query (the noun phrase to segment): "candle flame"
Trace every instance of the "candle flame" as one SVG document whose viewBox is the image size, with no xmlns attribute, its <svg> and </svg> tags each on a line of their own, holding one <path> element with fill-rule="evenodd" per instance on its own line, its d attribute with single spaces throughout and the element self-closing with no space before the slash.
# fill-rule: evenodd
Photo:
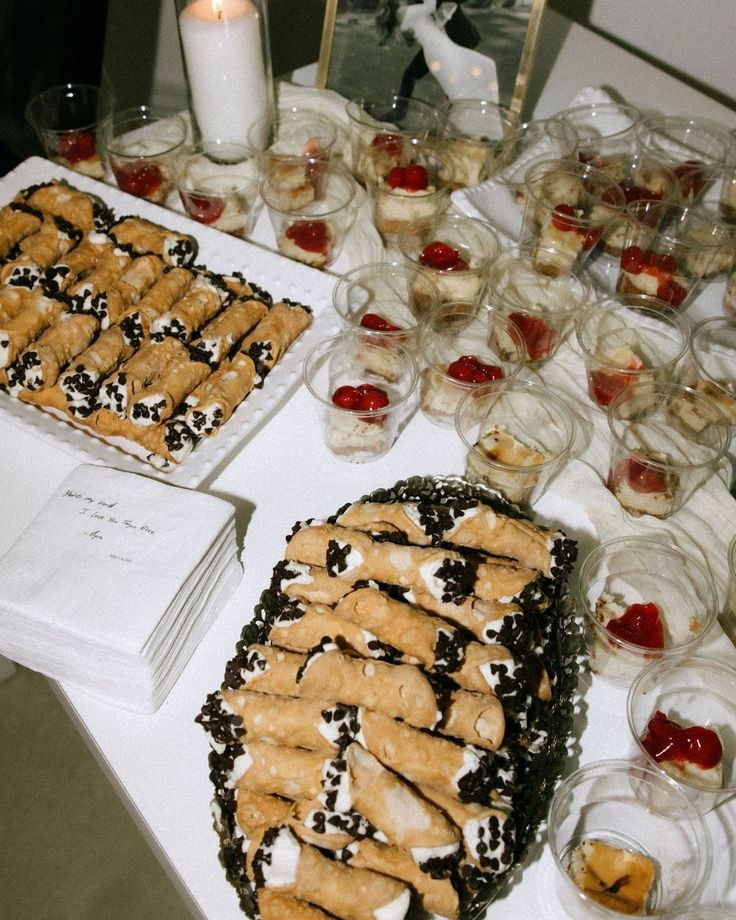
<svg viewBox="0 0 736 920">
<path fill-rule="evenodd" d="M 223 10 L 224 0 L 211 0 L 212 10 L 217 19 L 223 19 Z"/>
</svg>

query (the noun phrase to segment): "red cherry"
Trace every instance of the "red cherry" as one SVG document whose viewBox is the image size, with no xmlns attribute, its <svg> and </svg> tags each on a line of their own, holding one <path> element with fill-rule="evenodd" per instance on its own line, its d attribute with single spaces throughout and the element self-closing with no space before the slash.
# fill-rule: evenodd
<svg viewBox="0 0 736 920">
<path fill-rule="evenodd" d="M 426 190 L 429 185 L 429 179 L 427 171 L 425 167 L 419 164 L 410 164 L 405 167 L 402 188 L 413 191 L 417 191 Z"/>
<path fill-rule="evenodd" d="M 58 156 L 73 164 L 93 158 L 96 154 L 97 148 L 94 134 L 86 132 L 70 132 L 60 136 L 57 147 L 57 152 Z"/>
<path fill-rule="evenodd" d="M 657 710 L 655 715 L 649 722 L 642 743 L 647 752 L 658 762 L 669 761 L 694 764 L 704 769 L 715 767 L 723 759 L 723 749 L 718 735 L 710 729 L 700 726 L 683 727 L 679 724 L 667 718 L 666 714 Z"/>
<path fill-rule="evenodd" d="M 327 254 L 330 240 L 327 227 L 323 221 L 298 221 L 287 228 L 284 235 L 304 251 Z"/>
<path fill-rule="evenodd" d="M 509 317 L 519 329 L 523 338 L 529 360 L 537 360 L 547 355 L 555 348 L 558 338 L 557 332 L 546 323 L 542 318 L 533 316 L 527 313 L 513 312 Z"/>
<path fill-rule="evenodd" d="M 629 204 L 635 201 L 649 200 L 656 201 L 662 200 L 662 196 L 645 187 L 633 185 L 634 186 L 622 186 L 625 195 L 626 203 Z"/>
<path fill-rule="evenodd" d="M 642 604 L 633 604 L 627 607 L 623 615 L 608 622 L 606 628 L 608 632 L 620 639 L 646 648 L 657 649 L 664 648 L 664 631 L 658 607 L 652 602 Z"/>
<path fill-rule="evenodd" d="M 656 294 L 657 298 L 674 307 L 679 307 L 683 302 L 687 295 L 687 290 L 670 278 L 663 281 L 658 285 Z"/>
<path fill-rule="evenodd" d="M 661 271 L 670 274 L 674 274 L 677 270 L 678 266 L 677 261 L 673 255 L 666 253 L 659 253 L 651 252 L 651 265 Z"/>
<path fill-rule="evenodd" d="M 332 403 L 340 408 L 351 410 L 357 408 L 359 398 L 359 394 L 356 387 L 348 385 L 344 385 L 337 388 L 332 395 Z"/>
<path fill-rule="evenodd" d="M 386 181 L 390 188 L 392 189 L 401 187 L 404 175 L 404 167 L 400 166 L 394 166 L 389 172 L 386 177 Z"/>
<path fill-rule="evenodd" d="M 686 199 L 693 200 L 699 197 L 705 185 L 704 175 L 702 171 L 699 167 L 703 166 L 702 162 L 695 160 L 688 160 L 671 168 L 679 180 L 681 193 Z"/>
<path fill-rule="evenodd" d="M 138 197 L 148 197 L 159 189 L 163 181 L 163 176 L 157 164 L 138 161 L 127 163 L 113 163 L 112 167 L 119 187 L 124 191 Z"/>
<path fill-rule="evenodd" d="M 360 393 L 358 403 L 356 408 L 362 411 L 372 411 L 385 408 L 389 405 L 390 401 L 387 393 L 383 390 L 375 386 Z"/>
<path fill-rule="evenodd" d="M 434 240 L 426 245 L 421 252 L 419 261 L 426 266 L 438 270 L 465 270 L 468 264 L 462 259 L 458 250 L 439 240 Z"/>
<path fill-rule="evenodd" d="M 463 382 L 478 384 L 489 382 L 500 379 L 504 376 L 501 368 L 495 365 L 486 364 L 473 355 L 464 355 L 451 363 L 447 370 L 448 376 Z"/>
<path fill-rule="evenodd" d="M 639 247 L 634 245 L 626 248 L 623 252 L 621 258 L 621 266 L 624 271 L 636 275 L 641 273 L 644 267 L 646 258 L 645 252 Z"/>
<path fill-rule="evenodd" d="M 225 199 L 218 197 L 213 197 L 198 195 L 180 190 L 180 197 L 189 217 L 199 222 L 206 224 L 211 224 L 217 221 L 223 213 L 225 206 Z"/>
<path fill-rule="evenodd" d="M 604 370 L 594 370 L 589 373 L 588 379 L 590 396 L 596 404 L 602 407 L 607 407 L 614 397 L 628 386 L 636 382 L 637 375 L 623 372 L 612 372 Z"/>
<path fill-rule="evenodd" d="M 363 315 L 359 324 L 365 328 L 382 332 L 391 332 L 400 331 L 401 327 L 395 325 L 389 322 L 383 317 L 378 314 L 369 312 Z"/>
<path fill-rule="evenodd" d="M 560 203 L 554 209 L 551 217 L 552 225 L 558 230 L 563 232 L 574 231 L 580 229 L 576 219 L 576 212 L 573 207 L 564 203 Z"/>
<path fill-rule="evenodd" d="M 640 493 L 647 493 L 664 492 L 667 488 L 666 472 L 654 466 L 642 452 L 635 451 L 626 461 L 625 475 L 629 485 L 633 491 Z"/>
<path fill-rule="evenodd" d="M 582 247 L 584 251 L 588 251 L 594 248 L 597 244 L 602 234 L 602 229 L 598 227 L 589 229 L 585 234 Z"/>
<path fill-rule="evenodd" d="M 403 150 L 403 137 L 399 135 L 387 133 L 378 133 L 372 138 L 370 146 L 374 148 L 379 148 L 391 156 L 396 157 L 400 156 Z"/>
</svg>

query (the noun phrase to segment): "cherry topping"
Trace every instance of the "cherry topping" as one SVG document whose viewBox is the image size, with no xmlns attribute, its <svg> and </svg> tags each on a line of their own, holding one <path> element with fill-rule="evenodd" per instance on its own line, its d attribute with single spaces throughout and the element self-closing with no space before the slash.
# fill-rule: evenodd
<svg viewBox="0 0 736 920">
<path fill-rule="evenodd" d="M 571 231 L 579 231 L 579 226 L 577 222 L 577 217 L 575 209 L 571 206 L 562 202 L 554 208 L 551 218 L 552 224 L 556 229 L 564 232 Z"/>
<path fill-rule="evenodd" d="M 640 247 L 633 245 L 624 249 L 621 258 L 621 266 L 624 271 L 636 275 L 642 272 L 646 263 L 646 254 Z"/>
<path fill-rule="evenodd" d="M 390 404 L 389 396 L 384 390 L 370 383 L 363 383 L 356 386 L 344 385 L 337 388 L 332 395 L 332 401 L 335 406 L 343 409 L 370 412 L 385 408 Z M 386 416 L 369 416 L 362 419 L 363 421 L 378 424 L 382 424 Z"/>
<path fill-rule="evenodd" d="M 391 332 L 400 331 L 401 327 L 389 322 L 379 314 L 369 312 L 364 314 L 360 321 L 360 325 L 365 328 L 382 332 Z"/>
<path fill-rule="evenodd" d="M 128 163 L 114 163 L 112 167 L 119 187 L 124 191 L 138 197 L 148 197 L 157 191 L 163 182 L 163 176 L 157 164 L 138 161 Z"/>
<path fill-rule="evenodd" d="M 86 132 L 72 132 L 61 135 L 58 141 L 57 150 L 58 156 L 73 164 L 90 159 L 96 155 L 96 143 L 94 134 Z"/>
<path fill-rule="evenodd" d="M 180 197 L 188 215 L 196 221 L 206 224 L 211 224 L 217 221 L 223 213 L 225 206 L 225 199 L 218 197 L 213 197 L 202 195 L 198 195 L 180 190 Z"/>
<path fill-rule="evenodd" d="M 535 360 L 545 357 L 555 348 L 558 338 L 558 333 L 540 317 L 535 317 L 528 313 L 514 312 L 509 317 L 519 329 L 523 338 L 529 360 Z"/>
<path fill-rule="evenodd" d="M 670 719 L 662 711 L 657 711 L 649 722 L 642 743 L 647 752 L 658 762 L 671 761 L 678 763 L 691 763 L 703 769 L 709 769 L 718 765 L 723 758 L 723 749 L 718 735 L 710 729 L 700 726 L 683 727 Z"/>
<path fill-rule="evenodd" d="M 656 201 L 663 200 L 661 195 L 643 186 L 631 185 L 633 186 L 622 186 L 627 204 L 637 201 L 647 200 Z"/>
<path fill-rule="evenodd" d="M 298 221 L 288 227 L 285 232 L 285 236 L 305 251 L 326 254 L 328 250 L 330 241 L 328 230 L 323 221 Z"/>
<path fill-rule="evenodd" d="M 500 367 L 482 362 L 474 355 L 464 355 L 451 363 L 447 370 L 448 376 L 460 381 L 476 384 L 480 384 L 503 378 L 504 374 Z"/>
<path fill-rule="evenodd" d="M 687 295 L 687 290 L 672 279 L 667 279 L 658 284 L 656 297 L 674 307 L 679 307 L 683 302 Z"/>
<path fill-rule="evenodd" d="M 625 461 L 625 475 L 628 483 L 633 491 L 644 494 L 659 492 L 665 492 L 667 488 L 667 480 L 665 472 L 652 465 L 644 453 L 639 451 L 634 451 L 630 457 Z"/>
<path fill-rule="evenodd" d="M 374 148 L 379 148 L 392 156 L 400 156 L 403 150 L 403 137 L 399 135 L 387 133 L 378 133 L 372 138 L 370 146 Z"/>
<path fill-rule="evenodd" d="M 429 185 L 429 178 L 426 169 L 422 166 L 418 164 L 411 164 L 407 166 L 397 166 L 392 168 L 387 175 L 387 183 L 393 189 L 398 188 L 407 191 L 417 191 L 426 190 Z"/>
<path fill-rule="evenodd" d="M 438 270 L 447 270 L 451 271 L 466 270 L 468 266 L 461 256 L 458 250 L 439 240 L 434 240 L 426 245 L 421 252 L 419 261 L 426 266 Z"/>
<path fill-rule="evenodd" d="M 657 649 L 664 648 L 664 631 L 658 607 L 652 602 L 642 604 L 633 604 L 627 607 L 622 616 L 611 620 L 606 625 L 606 629 L 613 635 L 620 639 L 646 648 Z"/>
<path fill-rule="evenodd" d="M 590 371 L 588 376 L 589 386 L 589 394 L 598 406 L 605 407 L 624 389 L 637 382 L 637 373 L 616 372 L 600 369 Z"/>
</svg>

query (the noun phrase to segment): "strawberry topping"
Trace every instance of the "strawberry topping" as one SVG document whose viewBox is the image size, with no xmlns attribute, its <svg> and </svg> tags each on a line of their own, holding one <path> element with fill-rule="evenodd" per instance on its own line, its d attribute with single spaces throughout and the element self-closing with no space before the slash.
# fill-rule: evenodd
<svg viewBox="0 0 736 920">
<path fill-rule="evenodd" d="M 163 176 L 157 164 L 138 161 L 128 163 L 113 163 L 112 167 L 118 184 L 121 190 L 138 197 L 147 197 L 155 193 L 163 183 Z"/>
<path fill-rule="evenodd" d="M 421 252 L 419 260 L 422 264 L 433 269 L 438 270 L 452 271 L 465 270 L 468 268 L 467 262 L 462 258 L 458 250 L 439 240 L 434 240 L 426 245 Z"/>
<path fill-rule="evenodd" d="M 558 339 L 558 333 L 540 317 L 534 316 L 528 313 L 514 312 L 509 317 L 519 329 L 523 338 L 529 360 L 537 360 L 546 356 L 555 349 Z"/>
<path fill-rule="evenodd" d="M 297 221 L 286 229 L 285 236 L 303 250 L 309 252 L 327 254 L 330 241 L 328 230 L 323 221 Z"/>
<path fill-rule="evenodd" d="M 188 215 L 196 221 L 206 224 L 211 224 L 217 221 L 223 213 L 225 206 L 225 199 L 215 196 L 198 195 L 180 190 L 180 197 Z"/>
<path fill-rule="evenodd" d="M 551 218 L 552 224 L 558 231 L 567 232 L 571 231 L 580 232 L 580 228 L 577 222 L 577 213 L 573 207 L 564 203 L 555 206 Z"/>
<path fill-rule="evenodd" d="M 382 389 L 370 383 L 363 383 L 356 386 L 350 385 L 344 385 L 337 388 L 332 395 L 332 401 L 335 406 L 348 410 L 370 412 L 385 408 L 391 403 L 387 393 Z M 382 424 L 386 416 L 369 416 L 361 420 L 376 424 Z"/>
<path fill-rule="evenodd" d="M 503 372 L 500 367 L 482 362 L 474 355 L 463 355 L 448 366 L 447 373 L 451 378 L 464 382 L 479 384 L 489 382 L 503 378 Z"/>
<path fill-rule="evenodd" d="M 93 158 L 96 154 L 96 143 L 94 134 L 86 132 L 71 132 L 60 136 L 57 147 L 57 153 L 59 157 L 73 164 Z"/>
<path fill-rule="evenodd" d="M 658 710 L 648 724 L 646 733 L 642 741 L 644 748 L 657 762 L 670 761 L 681 764 L 688 763 L 694 764 L 703 769 L 709 769 L 717 766 L 723 758 L 723 748 L 717 733 L 705 727 L 696 725 L 685 728 L 678 723 L 668 718 L 665 713 Z"/>
<path fill-rule="evenodd" d="M 376 313 L 368 312 L 363 315 L 360 322 L 361 327 L 380 332 L 391 332 L 400 331 L 401 327 L 391 323 L 382 316 Z"/>
<path fill-rule="evenodd" d="M 642 604 L 633 604 L 627 607 L 623 615 L 615 619 L 610 620 L 606 625 L 606 630 L 618 638 L 646 648 L 657 649 L 664 648 L 664 631 L 658 607 L 652 602 Z"/>
<path fill-rule="evenodd" d="M 637 246 L 629 246 L 623 252 L 621 258 L 621 266 L 623 270 L 635 276 L 644 272 L 657 278 L 658 284 L 656 295 L 658 299 L 675 307 L 682 304 L 688 293 L 686 289 L 671 277 L 678 269 L 677 261 L 671 253 L 658 253 L 652 250 L 643 250 Z"/>
</svg>

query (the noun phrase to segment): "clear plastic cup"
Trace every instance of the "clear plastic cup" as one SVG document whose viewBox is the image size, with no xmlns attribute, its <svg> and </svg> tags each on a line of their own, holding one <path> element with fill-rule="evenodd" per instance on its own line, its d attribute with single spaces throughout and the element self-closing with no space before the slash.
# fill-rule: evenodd
<svg viewBox="0 0 736 920">
<path fill-rule="evenodd" d="M 616 182 L 620 182 L 624 176 L 627 161 L 636 149 L 637 140 L 636 129 L 642 117 L 639 109 L 626 104 L 614 102 L 597 102 L 572 107 L 559 112 L 557 117 L 573 128 L 577 137 L 577 155 L 579 160 L 604 172 Z"/>
<path fill-rule="evenodd" d="M 360 265 L 340 277 L 333 290 L 332 304 L 346 329 L 369 331 L 390 343 L 397 342 L 413 352 L 417 349 L 418 326 L 423 315 L 438 305 L 439 301 L 436 289 L 430 275 L 422 269 L 402 262 L 377 262 Z"/>
<path fill-rule="evenodd" d="M 262 204 L 258 190 L 260 176 L 258 162 L 245 146 L 216 141 L 185 147 L 174 162 L 174 179 L 183 207 L 190 218 L 235 236 L 244 237 L 251 233 Z"/>
<path fill-rule="evenodd" d="M 521 241 L 533 243 L 536 248 L 534 263 L 538 270 L 554 276 L 577 270 L 584 265 L 617 215 L 621 213 L 625 205 L 624 194 L 619 185 L 606 174 L 585 163 L 574 160 L 549 159 L 535 162 L 527 171 L 525 179 L 525 202 Z"/>
<path fill-rule="evenodd" d="M 336 147 L 338 132 L 336 125 L 311 110 L 293 107 L 280 110 L 255 122 L 248 131 L 248 143 L 254 153 L 263 160 L 263 169 L 268 170 L 276 160 L 299 158 L 330 160 Z"/>
<path fill-rule="evenodd" d="M 402 255 L 410 264 L 425 268 L 430 272 L 442 302 L 451 303 L 461 302 L 479 303 L 486 290 L 489 266 L 500 250 L 499 237 L 489 225 L 482 220 L 446 213 L 415 221 L 406 226 L 398 237 L 398 246 Z"/>
<path fill-rule="evenodd" d="M 722 627 L 729 638 L 736 646 L 736 536 L 734 536 L 728 549 L 728 576 L 726 600 L 720 620 Z"/>
<path fill-rule="evenodd" d="M 590 667 L 593 672 L 613 685 L 628 686 L 642 668 L 654 661 L 671 660 L 694 654 L 716 619 L 718 611 L 718 598 L 714 582 L 709 572 L 699 561 L 663 538 L 624 536 L 600 543 L 582 562 L 579 578 L 579 595 L 584 616 Z"/>
<path fill-rule="evenodd" d="M 139 106 L 114 112 L 103 120 L 99 128 L 98 137 L 119 188 L 127 193 L 158 203 L 164 203 L 173 188 L 173 161 L 185 142 L 187 133 L 186 123 L 180 116 L 154 107 Z"/>
<path fill-rule="evenodd" d="M 696 900 L 708 876 L 712 859 L 711 839 L 705 822 L 676 783 L 655 769 L 621 760 L 596 761 L 580 768 L 561 783 L 554 794 L 548 814 L 548 837 L 556 868 L 556 889 L 560 905 L 572 920 L 614 920 L 624 913 L 657 916 L 683 907 Z M 621 850 L 634 855 L 633 860 L 621 868 Z M 574 881 L 572 877 L 589 865 L 592 874 Z M 649 872 L 639 871 L 643 859 Z M 643 899 L 641 910 L 634 907 Z"/>
<path fill-rule="evenodd" d="M 423 412 L 430 421 L 442 427 L 450 427 L 454 425 L 457 406 L 463 396 L 483 383 L 515 377 L 524 365 L 525 349 L 519 331 L 502 316 L 483 306 L 479 307 L 462 303 L 443 303 L 424 317 L 418 330 L 419 358 L 421 368 L 420 405 Z"/>
<path fill-rule="evenodd" d="M 330 452 L 341 459 L 352 462 L 363 462 L 375 460 L 389 451 L 413 409 L 412 398 L 417 382 L 417 366 L 410 352 L 397 343 L 388 348 L 383 338 L 363 332 L 351 331 L 337 334 L 317 343 L 306 356 L 303 367 L 303 380 L 314 401 L 322 429 L 325 444 Z"/>
<path fill-rule="evenodd" d="M 575 130 L 561 118 L 553 117 L 546 119 L 533 120 L 517 126 L 511 138 L 507 165 L 494 176 L 495 182 L 505 185 L 519 205 L 523 205 L 525 195 L 524 186 L 527 169 L 538 161 L 552 158 L 565 159 L 576 157 L 578 139 Z"/>
<path fill-rule="evenodd" d="M 707 397 L 717 404 L 732 426 L 736 425 L 736 318 L 726 317 L 714 317 L 700 322 L 693 328 L 688 350 L 680 377 L 681 382 Z"/>
<path fill-rule="evenodd" d="M 465 475 L 470 481 L 481 482 L 499 491 L 508 501 L 521 506 L 531 505 L 545 490 L 549 482 L 570 456 L 576 431 L 573 413 L 564 399 L 545 386 L 516 379 L 482 385 L 466 394 L 458 404 L 455 417 L 456 430 L 467 452 Z"/>
<path fill-rule="evenodd" d="M 732 731 L 736 720 L 736 669 L 712 658 L 700 657 L 685 657 L 654 662 L 643 669 L 630 687 L 627 702 L 628 725 L 635 745 L 635 755 L 638 760 L 674 779 L 694 806 L 704 814 L 736 795 L 736 739 Z"/>
<path fill-rule="evenodd" d="M 301 170 L 298 186 L 284 185 L 282 170 L 269 170 L 261 180 L 260 192 L 267 208 L 279 251 L 287 257 L 319 269 L 328 268 L 338 257 L 355 218 L 355 181 L 342 165 L 320 161 L 304 161 L 300 159 L 291 162 Z M 315 171 L 311 171 L 310 163 L 315 165 Z"/>
<path fill-rule="evenodd" d="M 451 166 L 454 174 L 453 185 L 455 189 L 476 185 L 495 174 L 510 162 L 517 125 L 517 118 L 508 107 L 479 99 L 451 99 L 442 108 L 442 126 L 440 140 L 440 147 Z"/>
<path fill-rule="evenodd" d="M 95 85 L 68 83 L 47 89 L 36 96 L 26 106 L 25 117 L 34 130 L 48 159 L 70 169 L 98 179 L 104 178 L 105 168 L 98 151 L 96 134 L 99 122 L 107 113 L 110 104 L 107 96 Z"/>
<path fill-rule="evenodd" d="M 648 384 L 653 388 L 665 384 L 673 377 L 676 367 L 686 352 L 690 339 L 690 324 L 676 310 L 651 297 L 621 298 L 612 296 L 590 304 L 578 313 L 575 322 L 576 337 L 585 365 L 588 395 L 594 405 L 604 410 L 621 391 L 636 384 Z"/>
<path fill-rule="evenodd" d="M 492 307 L 515 323 L 523 337 L 527 355 L 526 366 L 539 367 L 552 358 L 567 334 L 577 313 L 587 305 L 593 295 L 592 283 L 587 273 L 583 270 L 560 277 L 551 277 L 545 273 L 540 273 L 534 266 L 535 247 L 515 246 L 501 252 L 491 264 L 489 271 L 487 300 Z"/>
</svg>

